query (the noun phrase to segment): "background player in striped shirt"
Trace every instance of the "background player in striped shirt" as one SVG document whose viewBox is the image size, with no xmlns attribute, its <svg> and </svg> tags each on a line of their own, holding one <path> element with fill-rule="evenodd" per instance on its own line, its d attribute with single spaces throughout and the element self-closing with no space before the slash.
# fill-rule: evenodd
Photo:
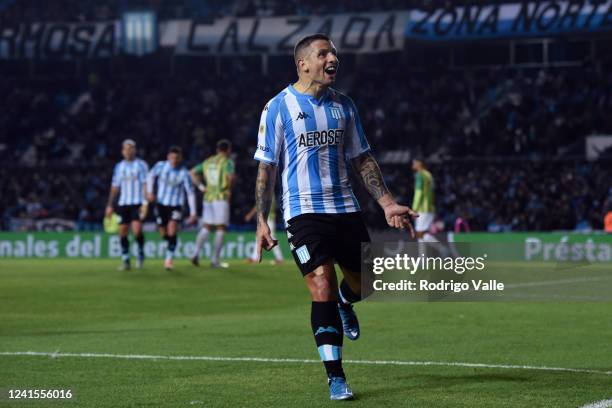
<svg viewBox="0 0 612 408">
<path fill-rule="evenodd" d="M 202 227 L 196 239 L 196 253 L 191 260 L 194 265 L 199 266 L 199 255 L 211 229 L 215 229 L 215 237 L 211 263 L 212 268 L 229 266 L 219 261 L 220 254 L 223 244 L 224 235 L 230 219 L 230 206 L 231 190 L 235 177 L 235 167 L 234 162 L 229 156 L 231 152 L 231 143 L 226 139 L 217 141 L 217 153 L 191 169 L 190 174 L 193 181 L 204 194 L 203 201 Z"/>
<path fill-rule="evenodd" d="M 430 236 L 428 232 L 433 221 L 435 208 L 434 205 L 434 180 L 432 174 L 427 170 L 423 161 L 419 159 L 412 160 L 412 169 L 414 172 L 414 193 L 412 207 L 414 210 L 419 212 L 419 216 L 415 223 L 415 228 L 418 239 L 422 239 L 426 234 Z"/>
<path fill-rule="evenodd" d="M 167 160 L 157 162 L 148 174 L 147 182 L 149 187 L 148 200 L 155 203 L 155 214 L 160 234 L 167 242 L 167 249 L 163 267 L 170 271 L 173 267 L 173 258 L 177 243 L 178 224 L 182 221 L 183 207 L 186 194 L 188 203 L 190 215 L 187 223 L 191 224 L 197 221 L 194 189 L 187 168 L 181 164 L 182 154 L 180 147 L 172 146 L 167 155 Z"/>
<path fill-rule="evenodd" d="M 413 230 L 408 217 L 417 215 L 409 207 L 398 204 L 387 189 L 378 166 L 371 154 L 355 105 L 351 99 L 330 87 L 337 77 L 338 61 L 336 49 L 327 35 L 316 34 L 302 39 L 295 45 L 294 58 L 299 79 L 295 84 L 288 86 L 266 104 L 261 117 L 255 159 L 260 160 L 256 185 L 257 229 L 258 260 L 263 248 L 270 250 L 277 244 L 266 221 L 273 197 L 276 174 L 280 173 L 282 185 L 282 204 L 290 248 L 311 294 L 311 325 L 318 351 L 327 372 L 330 396 L 334 400 L 349 399 L 354 396 L 347 384 L 342 366 L 342 331 L 352 341 L 359 337 L 359 325 L 351 304 L 362 299 L 361 286 L 361 242 L 369 242 L 369 236 L 361 217 L 359 205 L 352 191 L 348 177 L 349 162 L 361 178 L 370 194 L 381 205 L 389 226 Z M 333 262 L 338 262 L 344 278 L 339 286 Z"/>
<path fill-rule="evenodd" d="M 143 160 L 136 158 L 136 142 L 131 139 L 125 139 L 122 144 L 122 154 L 124 159 L 115 165 L 113 173 L 110 192 L 105 212 L 106 217 L 110 219 L 113 214 L 113 205 L 118 194 L 119 196 L 116 212 L 119 217 L 119 233 L 122 252 L 122 264 L 119 270 L 130 270 L 129 241 L 128 237 L 130 224 L 134 236 L 138 244 L 137 268 L 142 268 L 144 260 L 144 239 L 141 220 L 146 216 L 147 203 L 145 199 L 146 185 L 146 178 L 149 166 Z"/>
</svg>

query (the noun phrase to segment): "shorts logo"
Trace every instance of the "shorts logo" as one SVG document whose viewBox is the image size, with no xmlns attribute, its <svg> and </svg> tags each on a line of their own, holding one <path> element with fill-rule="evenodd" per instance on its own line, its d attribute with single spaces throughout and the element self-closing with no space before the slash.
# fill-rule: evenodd
<svg viewBox="0 0 612 408">
<path fill-rule="evenodd" d="M 306 246 L 307 245 L 302 246 L 296 250 L 296 253 L 299 259 L 302 264 L 306 264 L 310 259 L 310 255 Z"/>
</svg>

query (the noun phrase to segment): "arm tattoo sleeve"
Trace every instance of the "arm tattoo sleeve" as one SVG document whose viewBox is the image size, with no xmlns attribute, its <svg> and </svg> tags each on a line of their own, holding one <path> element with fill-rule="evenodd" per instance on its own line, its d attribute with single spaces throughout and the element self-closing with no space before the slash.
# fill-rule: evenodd
<svg viewBox="0 0 612 408">
<path fill-rule="evenodd" d="M 367 190 L 376 201 L 386 194 L 390 192 L 384 182 L 382 174 L 376 161 L 369 152 L 352 160 L 353 167 L 360 176 Z"/>
<path fill-rule="evenodd" d="M 276 167 L 272 165 L 261 162 L 259 163 L 255 194 L 256 200 L 257 221 L 258 225 L 263 219 L 263 223 L 267 219 L 270 210 L 273 197 L 274 186 L 276 174 Z"/>
</svg>

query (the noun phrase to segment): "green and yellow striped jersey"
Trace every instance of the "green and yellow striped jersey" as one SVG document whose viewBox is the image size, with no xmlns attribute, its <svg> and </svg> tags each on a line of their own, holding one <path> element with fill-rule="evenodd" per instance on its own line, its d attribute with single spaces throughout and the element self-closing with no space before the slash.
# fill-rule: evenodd
<svg viewBox="0 0 612 408">
<path fill-rule="evenodd" d="M 435 211 L 434 202 L 434 181 L 433 177 L 429 171 L 422 169 L 415 173 L 414 195 L 412 209 L 417 212 L 432 213 Z"/>
<path fill-rule="evenodd" d="M 268 221 L 272 223 L 275 223 L 276 219 L 276 198 L 273 197 L 272 200 L 268 217 Z"/>
<path fill-rule="evenodd" d="M 211 201 L 228 200 L 230 193 L 230 180 L 235 170 L 234 161 L 225 155 L 217 154 L 210 157 L 200 164 L 191 169 L 204 177 L 206 188 L 204 195 L 204 201 L 211 202 Z"/>
</svg>

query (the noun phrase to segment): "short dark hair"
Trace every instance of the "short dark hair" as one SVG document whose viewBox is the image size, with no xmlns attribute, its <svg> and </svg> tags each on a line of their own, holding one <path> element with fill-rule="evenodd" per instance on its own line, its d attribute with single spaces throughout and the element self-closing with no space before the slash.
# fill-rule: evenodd
<svg viewBox="0 0 612 408">
<path fill-rule="evenodd" d="M 180 155 L 182 155 L 182 151 L 181 147 L 174 145 L 169 148 L 168 153 L 176 153 Z"/>
<path fill-rule="evenodd" d="M 297 61 L 299 54 L 306 48 L 311 45 L 311 43 L 317 40 L 321 40 L 332 41 L 328 35 L 321 33 L 314 33 L 316 34 L 309 35 L 302 38 L 297 42 L 294 48 L 294 60 Z"/>
<path fill-rule="evenodd" d="M 427 167 L 425 162 L 424 157 L 420 156 L 416 156 L 412 158 L 412 162 L 413 164 L 416 162 L 420 163 L 422 167 L 423 166 L 425 168 Z"/>
<path fill-rule="evenodd" d="M 230 150 L 231 146 L 231 142 L 227 139 L 222 139 L 218 141 L 216 146 L 218 150 L 222 152 L 226 152 Z"/>
</svg>

